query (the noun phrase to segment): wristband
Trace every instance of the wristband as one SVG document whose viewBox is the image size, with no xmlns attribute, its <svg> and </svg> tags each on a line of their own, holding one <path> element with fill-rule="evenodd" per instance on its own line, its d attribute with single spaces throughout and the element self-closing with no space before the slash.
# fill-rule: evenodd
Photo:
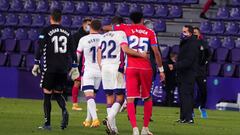
<svg viewBox="0 0 240 135">
<path fill-rule="evenodd" d="M 163 66 L 159 67 L 158 68 L 159 72 L 164 72 L 164 70 Z"/>
</svg>

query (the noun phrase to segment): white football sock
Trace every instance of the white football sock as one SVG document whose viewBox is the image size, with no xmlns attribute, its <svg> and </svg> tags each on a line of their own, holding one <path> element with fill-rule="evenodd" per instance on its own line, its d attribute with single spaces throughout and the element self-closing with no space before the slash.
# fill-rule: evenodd
<svg viewBox="0 0 240 135">
<path fill-rule="evenodd" d="M 91 121 L 92 119 L 88 106 L 87 109 L 87 114 L 86 121 Z"/>
<path fill-rule="evenodd" d="M 87 101 L 87 105 L 92 118 L 92 120 L 94 120 L 98 119 L 96 111 L 96 104 L 94 99 L 90 99 Z"/>
<path fill-rule="evenodd" d="M 119 110 L 121 107 L 120 103 L 116 102 L 112 105 L 112 106 L 110 111 L 108 115 L 109 122 L 110 120 L 111 122 L 113 127 L 116 128 L 116 119 L 115 118 L 117 114 L 119 111 Z"/>
</svg>

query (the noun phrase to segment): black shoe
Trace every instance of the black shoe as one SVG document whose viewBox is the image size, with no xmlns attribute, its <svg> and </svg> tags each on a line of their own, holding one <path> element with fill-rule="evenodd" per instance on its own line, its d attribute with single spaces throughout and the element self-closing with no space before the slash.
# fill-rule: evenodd
<svg viewBox="0 0 240 135">
<path fill-rule="evenodd" d="M 186 120 L 179 119 L 174 122 L 178 123 L 182 123 Z"/>
<path fill-rule="evenodd" d="M 194 120 L 184 120 L 179 123 L 193 124 L 194 124 Z"/>
<path fill-rule="evenodd" d="M 200 18 L 207 19 L 208 19 L 205 14 L 206 13 L 201 13 L 200 16 Z"/>
<path fill-rule="evenodd" d="M 50 131 L 51 130 L 51 126 L 49 125 L 42 125 L 44 126 L 39 126 L 38 129 L 42 130 L 46 130 Z"/>
<path fill-rule="evenodd" d="M 64 112 L 63 110 L 62 117 L 63 117 L 62 120 L 61 124 L 61 128 L 63 131 L 66 127 L 67 129 L 69 119 L 69 115 L 66 109 Z"/>
<path fill-rule="evenodd" d="M 114 132 L 113 131 L 107 118 L 106 118 L 102 121 L 103 125 L 105 125 L 106 129 L 105 130 L 108 135 L 113 135 L 116 133 Z"/>
</svg>

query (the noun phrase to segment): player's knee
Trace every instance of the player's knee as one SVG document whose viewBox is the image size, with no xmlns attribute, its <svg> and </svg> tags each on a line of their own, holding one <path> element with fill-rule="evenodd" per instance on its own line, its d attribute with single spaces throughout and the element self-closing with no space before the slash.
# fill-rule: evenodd
<svg viewBox="0 0 240 135">
<path fill-rule="evenodd" d="M 95 97 L 93 96 L 89 96 L 91 95 L 85 97 L 87 101 L 91 99 L 95 99 Z"/>
<path fill-rule="evenodd" d="M 127 103 L 133 103 L 135 99 L 136 98 L 127 98 Z"/>
</svg>

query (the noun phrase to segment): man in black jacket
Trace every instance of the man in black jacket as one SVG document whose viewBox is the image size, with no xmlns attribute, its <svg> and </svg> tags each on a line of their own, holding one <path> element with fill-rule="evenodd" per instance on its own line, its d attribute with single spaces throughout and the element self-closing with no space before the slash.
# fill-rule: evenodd
<svg viewBox="0 0 240 135">
<path fill-rule="evenodd" d="M 211 52 L 208 46 L 206 41 L 203 38 L 198 27 L 194 27 L 194 35 L 197 36 L 198 41 L 200 44 L 200 50 L 198 71 L 197 73 L 196 82 L 198 86 L 198 95 L 200 103 L 199 109 L 202 118 L 206 118 L 208 117 L 207 114 L 206 110 L 205 110 L 207 98 L 207 67 L 208 61 L 209 61 L 211 56 Z"/>
<path fill-rule="evenodd" d="M 75 51 L 76 52 L 79 40 L 84 36 L 88 35 L 90 30 L 90 26 L 91 20 L 90 18 L 85 18 L 83 21 L 82 27 L 80 27 L 80 29 L 72 36 L 74 49 Z M 72 100 L 73 104 L 72 109 L 73 110 L 79 111 L 83 109 L 78 106 L 78 98 L 79 90 L 81 83 L 81 77 L 78 78 L 74 80 L 74 84 L 72 88 Z M 82 66 L 82 57 L 81 57 L 79 62 L 79 66 L 80 76 L 83 74 L 81 74 Z"/>
<path fill-rule="evenodd" d="M 180 38 L 181 38 L 180 45 L 180 49 L 177 62 L 173 65 L 170 64 L 169 67 L 170 68 L 176 69 L 177 73 L 177 79 L 179 91 L 180 103 L 180 120 L 178 120 L 178 122 L 183 123 L 187 123 L 191 124 L 194 123 L 192 115 L 193 111 L 194 95 L 194 87 L 195 79 L 197 74 L 199 57 L 199 43 L 193 34 L 193 27 L 189 25 L 187 25 L 183 27 L 182 32 Z"/>
</svg>

